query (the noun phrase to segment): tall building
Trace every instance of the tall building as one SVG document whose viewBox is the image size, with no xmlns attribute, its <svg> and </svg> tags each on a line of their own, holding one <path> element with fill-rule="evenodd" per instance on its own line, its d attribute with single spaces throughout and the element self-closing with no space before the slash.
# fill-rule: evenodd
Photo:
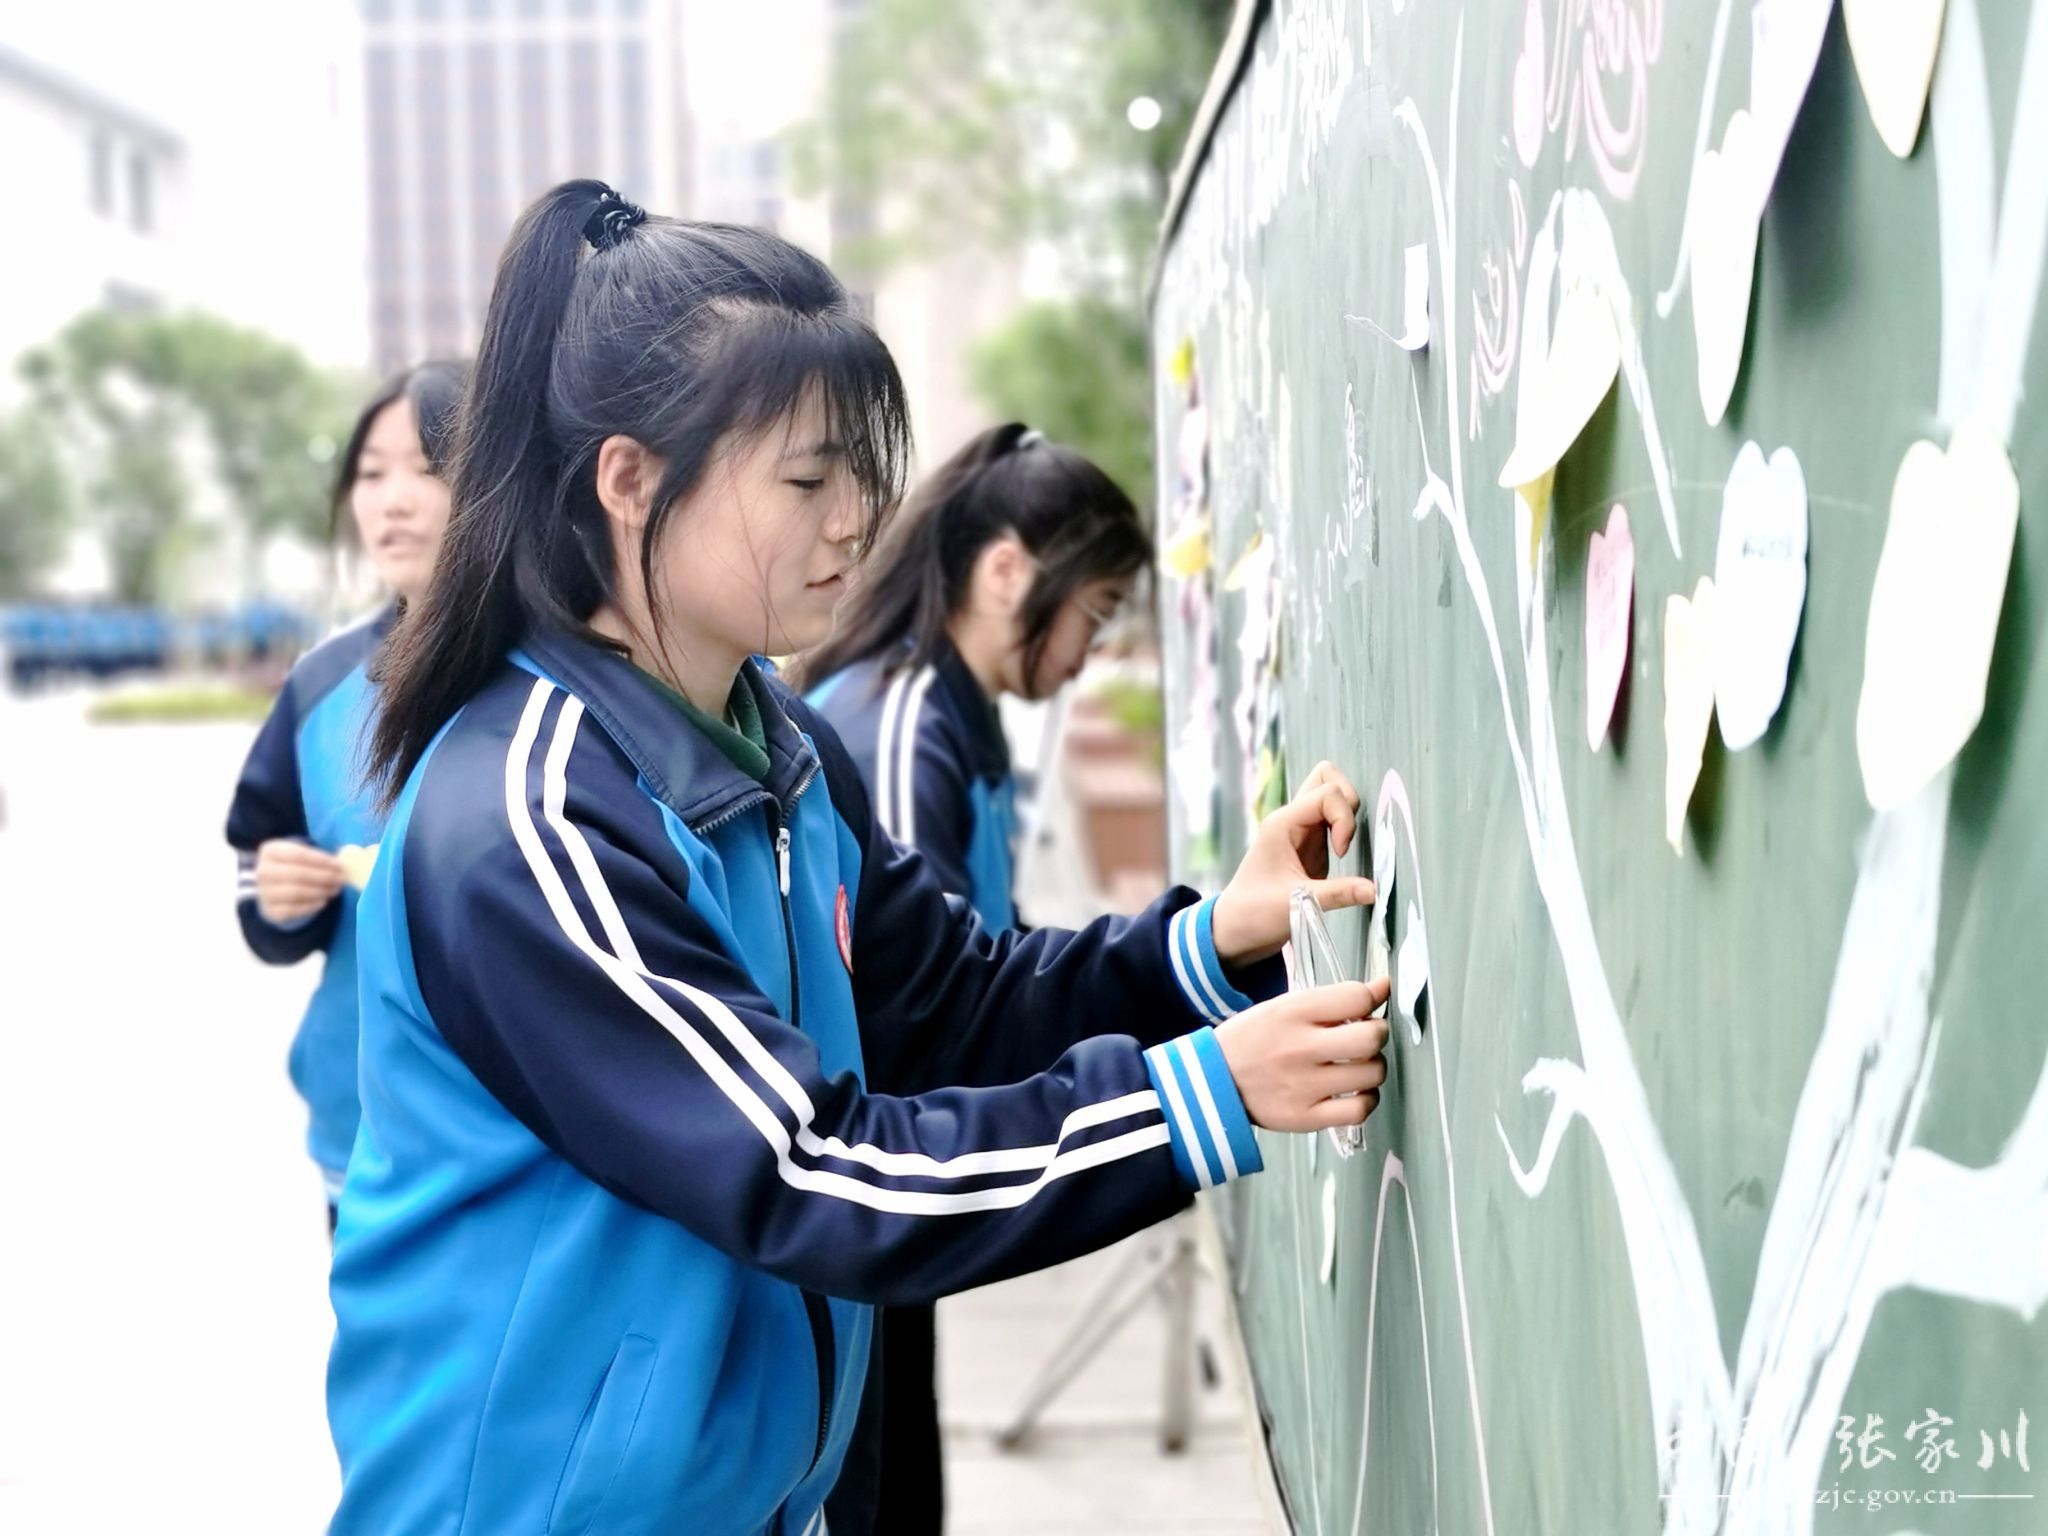
<svg viewBox="0 0 2048 1536">
<path fill-rule="evenodd" d="M 180 137 L 148 116 L 10 48 L 0 46 L 0 183 L 0 202 L 18 221 L 3 258 L 9 298 L 0 304 L 0 394 L 12 389 L 12 361 L 88 309 L 103 306 L 131 309 L 165 306 L 183 298 L 178 243 L 185 202 L 186 150 Z"/>
<path fill-rule="evenodd" d="M 362 0 L 372 347 L 377 366 L 387 370 L 427 356 L 467 354 L 476 344 L 500 250 L 520 209 L 546 187 L 574 176 L 598 176 L 652 209 L 688 209 L 692 166 L 682 69 L 682 0 Z"/>
</svg>

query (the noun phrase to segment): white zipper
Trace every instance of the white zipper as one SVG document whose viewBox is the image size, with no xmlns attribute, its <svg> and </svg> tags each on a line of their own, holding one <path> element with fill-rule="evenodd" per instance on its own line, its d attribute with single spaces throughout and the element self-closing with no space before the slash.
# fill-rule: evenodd
<svg viewBox="0 0 2048 1536">
<path fill-rule="evenodd" d="M 785 825 L 778 828 L 776 848 L 778 861 L 780 892 L 785 898 L 789 895 L 791 883 L 791 836 L 789 828 Z"/>
</svg>

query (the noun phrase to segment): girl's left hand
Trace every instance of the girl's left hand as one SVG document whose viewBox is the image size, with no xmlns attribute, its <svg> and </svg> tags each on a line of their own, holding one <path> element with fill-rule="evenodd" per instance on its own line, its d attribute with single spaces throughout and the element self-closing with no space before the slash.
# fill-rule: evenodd
<svg viewBox="0 0 2048 1536">
<path fill-rule="evenodd" d="M 1218 957 L 1227 965 L 1243 967 L 1276 953 L 1290 937 L 1290 894 L 1306 885 L 1324 910 L 1370 905 L 1377 897 L 1372 880 L 1356 877 L 1328 877 L 1331 852 L 1344 857 L 1355 838 L 1360 797 L 1348 778 L 1327 760 L 1316 765 L 1292 799 L 1261 822 L 1240 865 L 1215 904 L 1210 921 Z"/>
</svg>

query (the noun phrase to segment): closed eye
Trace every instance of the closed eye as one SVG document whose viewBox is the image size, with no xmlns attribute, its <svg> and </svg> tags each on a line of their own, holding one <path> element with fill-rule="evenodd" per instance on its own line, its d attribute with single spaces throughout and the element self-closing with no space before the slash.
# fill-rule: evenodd
<svg viewBox="0 0 2048 1536">
<path fill-rule="evenodd" d="M 821 489 L 825 482 L 821 476 L 820 478 L 798 478 L 790 479 L 787 483 L 792 485 L 808 493 Z"/>
</svg>

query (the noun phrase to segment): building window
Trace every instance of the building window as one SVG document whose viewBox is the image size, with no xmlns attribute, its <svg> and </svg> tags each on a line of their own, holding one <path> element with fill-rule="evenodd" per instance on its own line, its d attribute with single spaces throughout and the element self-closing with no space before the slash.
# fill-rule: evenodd
<svg viewBox="0 0 2048 1536">
<path fill-rule="evenodd" d="M 114 153 L 111 138 L 102 131 L 94 136 L 91 147 L 91 196 L 93 209 L 98 214 L 111 217 L 114 211 Z"/>
<path fill-rule="evenodd" d="M 129 156 L 128 167 L 130 220 L 137 232 L 148 234 L 154 230 L 153 185 L 152 166 L 144 153 L 136 152 Z"/>
</svg>

